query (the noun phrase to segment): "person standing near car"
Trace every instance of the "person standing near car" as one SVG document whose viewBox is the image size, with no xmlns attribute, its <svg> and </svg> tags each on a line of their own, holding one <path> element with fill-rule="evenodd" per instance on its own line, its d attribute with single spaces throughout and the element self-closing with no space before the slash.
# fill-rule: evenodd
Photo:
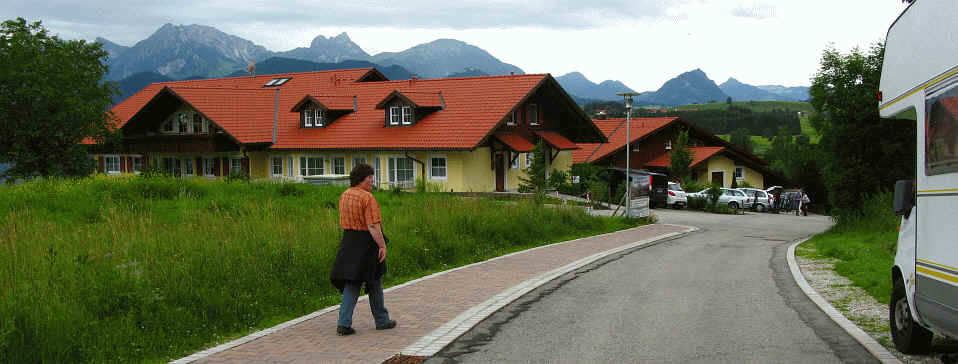
<svg viewBox="0 0 958 364">
<path fill-rule="evenodd" d="M 374 177 L 374 169 L 367 164 L 363 163 L 354 167 L 350 174 L 351 187 L 341 195 L 339 201 L 340 223 L 343 235 L 338 253 L 332 271 L 330 281 L 342 294 L 342 299 L 337 326 L 337 333 L 342 336 L 351 335 L 357 333 L 352 327 L 352 316 L 360 291 L 360 287 L 365 284 L 371 310 L 377 331 L 396 327 L 396 321 L 390 319 L 388 311 L 385 307 L 382 286 L 382 278 L 386 271 L 386 239 L 382 231 L 382 220 L 377 200 L 371 193 Z"/>
<path fill-rule="evenodd" d="M 804 194 L 802 189 L 798 189 L 800 190 L 794 195 L 793 200 L 794 198 L 795 215 L 798 217 L 802 208 L 802 203 Z"/>
</svg>

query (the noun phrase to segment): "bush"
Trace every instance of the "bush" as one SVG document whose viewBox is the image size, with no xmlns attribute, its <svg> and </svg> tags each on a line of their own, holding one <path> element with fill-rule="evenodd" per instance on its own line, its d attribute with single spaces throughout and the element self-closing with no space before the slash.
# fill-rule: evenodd
<svg viewBox="0 0 958 364">
<path fill-rule="evenodd" d="M 227 183 L 238 182 L 250 182 L 251 179 L 249 173 L 241 170 L 237 170 L 230 173 L 227 177 L 226 181 Z"/>
</svg>

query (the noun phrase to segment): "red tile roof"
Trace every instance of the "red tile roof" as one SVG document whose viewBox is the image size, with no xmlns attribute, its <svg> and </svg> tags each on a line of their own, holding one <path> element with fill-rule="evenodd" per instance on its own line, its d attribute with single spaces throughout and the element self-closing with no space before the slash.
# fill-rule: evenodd
<svg viewBox="0 0 958 364">
<path fill-rule="evenodd" d="M 505 144 L 511 149 L 516 152 L 529 152 L 535 150 L 535 146 L 530 142 L 521 136 L 517 134 L 511 133 L 497 133 L 493 135 Z"/>
<path fill-rule="evenodd" d="M 593 120 L 593 121 L 603 133 L 607 135 L 609 139 L 609 143 L 579 143 L 578 145 L 581 149 L 573 151 L 573 163 L 594 162 L 625 148 L 627 135 L 625 118 L 615 118 L 617 119 Z M 653 117 L 649 118 L 632 118 L 630 122 L 631 128 L 628 133 L 630 138 L 630 143 L 640 140 L 679 119 L 675 117 Z"/>
<path fill-rule="evenodd" d="M 550 145 L 555 148 L 559 150 L 571 150 L 580 149 L 577 145 L 569 140 L 558 133 L 554 131 L 535 131 L 535 133 L 541 137 Z"/>
<path fill-rule="evenodd" d="M 694 161 L 689 165 L 693 167 L 699 164 L 718 153 L 724 151 L 726 147 L 689 147 L 688 149 L 692 155 Z M 647 166 L 663 167 L 668 168 L 671 160 L 670 156 L 670 152 L 667 152 L 662 155 L 644 164 Z"/>
<path fill-rule="evenodd" d="M 551 76 L 543 74 L 366 82 L 352 82 L 375 72 L 372 68 L 326 71 L 154 83 L 115 106 L 111 111 L 116 115 L 118 126 L 123 126 L 165 87 L 222 127 L 240 143 L 258 143 L 272 140 L 276 90 L 279 90 L 279 115 L 274 149 L 382 149 L 386 150 L 415 149 L 474 149 L 491 134 L 511 109 Z M 382 110 L 375 109 L 375 105 L 396 90 L 420 105 L 433 107 L 445 105 L 444 109 L 427 114 L 412 127 L 384 127 L 385 116 Z M 346 114 L 324 128 L 300 129 L 299 114 L 290 110 L 307 95 L 314 95 L 324 105 L 331 108 L 344 108 L 355 99 L 358 110 Z M 278 87 L 263 87 L 270 79 L 291 76 L 289 81 Z"/>
</svg>

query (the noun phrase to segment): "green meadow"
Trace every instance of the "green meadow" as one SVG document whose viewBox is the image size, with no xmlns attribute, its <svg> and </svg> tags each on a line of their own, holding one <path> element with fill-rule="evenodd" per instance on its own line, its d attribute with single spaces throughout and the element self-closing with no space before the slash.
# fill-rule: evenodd
<svg viewBox="0 0 958 364">
<path fill-rule="evenodd" d="M 879 302 L 889 304 L 892 287 L 891 273 L 897 246 L 898 226 L 901 219 L 892 212 L 892 193 L 887 192 L 874 195 L 865 201 L 860 211 L 842 213 L 837 215 L 835 225 L 827 231 L 814 237 L 801 245 L 812 249 L 795 250 L 798 254 L 814 258 L 819 257 L 834 258 L 838 260 L 835 265 L 835 271 L 851 280 L 855 286 L 861 287 Z"/>
<path fill-rule="evenodd" d="M 339 293 L 327 280 L 341 237 L 336 206 L 343 187 L 269 183 L 231 183 L 198 179 L 100 177 L 77 180 L 47 180 L 0 188 L 0 361 L 17 363 L 58 362 L 163 362 L 338 303 Z M 443 194 L 375 191 L 384 215 L 384 229 L 390 241 L 386 286 L 391 286 L 432 273 L 541 245 L 634 227 L 638 221 L 588 216 L 582 209 L 544 207 L 529 201 L 500 201 Z"/>
</svg>

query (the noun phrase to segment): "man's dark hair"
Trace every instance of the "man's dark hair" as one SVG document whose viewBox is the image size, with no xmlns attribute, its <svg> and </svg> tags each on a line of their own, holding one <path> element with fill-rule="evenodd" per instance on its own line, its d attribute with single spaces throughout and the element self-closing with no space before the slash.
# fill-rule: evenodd
<svg viewBox="0 0 958 364">
<path fill-rule="evenodd" d="M 352 187 L 359 185 L 368 176 L 375 174 L 374 169 L 369 165 L 364 163 L 360 163 L 354 167 L 350 173 L 350 182 Z"/>
</svg>

